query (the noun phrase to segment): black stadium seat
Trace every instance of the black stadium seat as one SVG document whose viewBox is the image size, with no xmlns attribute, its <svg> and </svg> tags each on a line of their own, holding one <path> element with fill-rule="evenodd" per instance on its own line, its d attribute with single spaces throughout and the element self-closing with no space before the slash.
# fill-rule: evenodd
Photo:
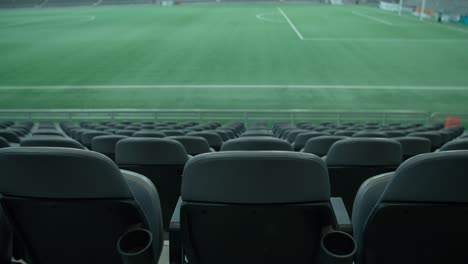
<svg viewBox="0 0 468 264">
<path fill-rule="evenodd" d="M 356 198 L 352 219 L 355 237 L 359 247 L 356 263 L 377 264 L 408 264 L 421 263 L 428 264 L 451 263 L 468 263 L 468 254 L 466 254 L 466 246 L 468 242 L 468 197 L 467 193 L 468 181 L 466 174 L 468 167 L 468 151 L 453 151 L 425 154 L 413 158 L 403 163 L 395 173 L 376 176 L 366 181 L 359 190 Z"/>
<path fill-rule="evenodd" d="M 308 132 L 304 132 L 297 135 L 293 144 L 293 147 L 295 151 L 299 151 L 304 148 L 305 145 L 308 140 L 315 137 L 330 135 L 329 133 L 321 132 L 312 131 Z"/>
<path fill-rule="evenodd" d="M 462 150 L 468 150 L 468 139 L 457 139 L 459 140 L 454 140 L 443 145 L 439 150 L 442 151 Z"/>
<path fill-rule="evenodd" d="M 431 150 L 434 151 L 439 148 L 443 145 L 443 140 L 441 135 L 440 134 L 440 133 L 432 131 L 427 131 L 425 132 L 416 132 L 408 134 L 408 136 L 419 137 L 423 137 L 429 139 L 431 142 Z"/>
<path fill-rule="evenodd" d="M 3 148 L 10 147 L 10 145 L 8 141 L 2 137 L 0 137 L 0 148 Z"/>
<path fill-rule="evenodd" d="M 189 136 L 197 136 L 205 138 L 210 146 L 212 148 L 217 151 L 219 151 L 223 143 L 221 136 L 219 136 L 216 132 L 212 131 L 200 131 L 198 132 L 193 132 L 186 134 Z"/>
<path fill-rule="evenodd" d="M 180 195 L 181 178 L 184 166 L 189 158 L 182 144 L 175 140 L 164 138 L 127 138 L 117 142 L 115 160 L 121 169 L 132 171 L 143 174 L 152 181 L 158 190 L 161 202 L 161 206 L 163 214 L 163 221 L 165 229 L 168 230 L 169 221 L 175 207 L 177 200 Z"/>
<path fill-rule="evenodd" d="M 163 138 L 167 136 L 163 133 L 155 130 L 141 130 L 143 131 L 138 131 L 133 134 L 132 137 L 142 137 L 159 138 Z"/>
<path fill-rule="evenodd" d="M 117 142 L 123 139 L 127 138 L 127 136 L 117 135 L 105 135 L 103 136 L 97 136 L 92 139 L 91 148 L 91 150 L 98 152 L 105 155 L 111 159 L 115 161 L 115 150 Z"/>
<path fill-rule="evenodd" d="M 431 152 L 431 142 L 429 139 L 422 137 L 406 136 L 408 137 L 402 137 L 392 138 L 396 140 L 401 144 L 402 148 L 403 160 L 406 160 L 412 157 L 417 155 Z"/>
<path fill-rule="evenodd" d="M 235 139 L 230 140 L 224 143 L 221 148 L 221 151 L 263 151 L 293 151 L 293 147 L 288 141 L 272 137 L 263 137 L 255 136 L 253 137 L 243 137 Z"/>
<path fill-rule="evenodd" d="M 0 137 L 2 137 L 6 140 L 11 143 L 20 143 L 20 139 L 14 132 L 2 129 L 0 129 Z"/>
<path fill-rule="evenodd" d="M 84 132 L 81 136 L 81 141 L 86 148 L 91 149 L 92 145 L 92 140 L 94 137 L 106 135 L 111 135 L 111 133 L 102 131 L 86 131 L 88 132 Z"/>
<path fill-rule="evenodd" d="M 362 132 L 358 132 L 352 135 L 352 137 L 357 137 L 364 138 L 362 137 L 371 138 L 387 138 L 388 136 L 385 132 L 371 131 L 360 131 Z"/>
<path fill-rule="evenodd" d="M 214 152 L 214 148 L 213 150 L 209 145 L 208 142 L 205 138 L 196 136 L 173 136 L 167 138 L 175 140 L 182 144 L 188 154 L 193 156 L 205 153 Z"/>
<path fill-rule="evenodd" d="M 90 151 L 60 148 L 8 148 L 0 150 L 0 166 L 2 170 L 0 181 L 1 204 L 5 213 L 21 243 L 13 246 L 22 248 L 23 255 L 19 256 L 28 263 L 44 264 L 123 263 L 116 247 L 119 237 L 138 226 L 149 230 L 153 238 L 152 245 L 148 247 L 156 263 L 159 258 L 163 246 L 161 216 L 158 196 L 154 185 L 141 175 L 122 173 L 112 161 L 103 155 Z"/>
<path fill-rule="evenodd" d="M 267 130 L 249 130 L 251 131 L 247 131 L 242 134 L 241 137 L 252 137 L 257 136 L 264 137 L 268 136 L 270 137 L 274 137 L 274 135 L 271 131 Z"/>
<path fill-rule="evenodd" d="M 210 153 L 196 156 L 187 163 L 184 172 L 181 196 L 171 224 L 171 264 L 184 263 L 185 258 L 191 263 L 215 264 L 222 263 L 228 264 L 279 263 L 294 263 L 299 264 L 316 263 L 317 255 L 321 246 L 320 239 L 324 231 L 338 228 L 330 197 L 330 190 L 326 165 L 319 157 L 310 154 L 291 152 L 240 151 Z M 349 254 L 352 258 L 353 241 L 351 237 L 342 232 L 335 234 L 344 240 L 338 246 L 351 245 Z M 177 231 L 182 242 L 181 247 L 174 237 Z M 341 214 L 347 214 L 342 206 Z"/>
<path fill-rule="evenodd" d="M 320 137 L 315 137 L 308 140 L 303 149 L 302 152 L 313 154 L 314 154 L 321 157 L 326 156 L 331 146 L 336 142 L 343 139 L 345 139 L 348 137 L 340 136 L 318 136 Z"/>
<path fill-rule="evenodd" d="M 21 141 L 20 146 L 23 147 L 59 147 L 66 148 L 85 149 L 85 147 L 77 141 L 73 139 L 54 136 L 32 136 Z"/>
<path fill-rule="evenodd" d="M 60 131 L 53 129 L 45 129 L 43 130 L 38 130 L 32 133 L 33 136 L 45 135 L 54 136 L 63 136 L 63 132 L 62 134 Z"/>
<path fill-rule="evenodd" d="M 372 176 L 387 172 L 394 171 L 402 161 L 402 153 L 401 144 L 396 140 L 381 138 L 349 138 L 335 142 L 331 147 L 325 159 L 329 169 L 329 173 L 332 196 L 337 196 L 342 197 L 347 209 L 351 214 L 354 199 L 357 191 L 363 182 Z"/>
</svg>

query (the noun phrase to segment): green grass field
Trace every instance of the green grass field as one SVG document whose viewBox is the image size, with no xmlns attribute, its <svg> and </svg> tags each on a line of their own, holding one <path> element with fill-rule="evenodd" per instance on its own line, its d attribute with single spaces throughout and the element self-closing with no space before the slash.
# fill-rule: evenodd
<svg viewBox="0 0 468 264">
<path fill-rule="evenodd" d="M 421 22 L 410 16 L 403 17 L 368 6 L 341 6 L 269 3 L 265 4 L 221 4 L 185 5 L 169 7 L 149 6 L 133 6 L 0 10 L 0 108 L 178 108 L 331 109 L 397 109 L 452 112 L 468 112 L 468 27 L 454 24 L 440 24 L 428 21 Z"/>
</svg>

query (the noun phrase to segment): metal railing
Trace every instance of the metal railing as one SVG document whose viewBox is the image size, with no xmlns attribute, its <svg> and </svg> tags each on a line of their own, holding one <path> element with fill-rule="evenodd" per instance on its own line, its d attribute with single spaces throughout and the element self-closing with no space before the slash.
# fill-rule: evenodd
<svg viewBox="0 0 468 264">
<path fill-rule="evenodd" d="M 396 122 L 405 123 L 419 123 L 430 124 L 439 119 L 443 113 L 433 113 L 421 111 L 403 110 L 325 110 L 303 109 L 276 110 L 270 109 L 262 110 L 254 109 L 4 109 L 0 111 L 0 119 L 5 120 L 22 120 L 39 121 L 43 120 L 58 121 L 109 120 L 122 121 L 126 120 L 143 121 L 153 120 L 154 121 L 218 121 L 222 122 L 237 121 L 243 122 L 247 125 L 260 122 L 269 123 L 276 121 L 290 122 L 292 124 L 302 121 L 317 122 L 323 121 L 334 122 L 338 124 L 346 122 L 378 122 L 384 124 Z M 468 116 L 466 112 L 463 116 Z"/>
</svg>

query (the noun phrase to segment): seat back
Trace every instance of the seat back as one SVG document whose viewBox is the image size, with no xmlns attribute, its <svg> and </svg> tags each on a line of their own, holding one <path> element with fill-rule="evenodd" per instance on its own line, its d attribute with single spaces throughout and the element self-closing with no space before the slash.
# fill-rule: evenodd
<svg viewBox="0 0 468 264">
<path fill-rule="evenodd" d="M 440 148 L 440 151 L 444 151 L 459 150 L 468 150 L 468 138 L 466 139 L 462 139 L 454 140 L 450 142 L 447 143 Z"/>
<path fill-rule="evenodd" d="M 388 136 L 385 132 L 377 131 L 361 131 L 356 133 L 351 137 L 368 138 L 387 138 Z"/>
<path fill-rule="evenodd" d="M 2 137 L 6 140 L 11 143 L 20 143 L 20 138 L 13 132 L 8 130 L 2 129 L 0 129 L 0 137 Z"/>
<path fill-rule="evenodd" d="M 415 132 L 408 134 L 408 136 L 421 137 L 423 137 L 429 139 L 431 142 L 431 150 L 434 151 L 442 146 L 443 142 L 443 139 L 440 133 L 432 131 L 427 131 L 425 132 Z"/>
<path fill-rule="evenodd" d="M 91 143 L 91 150 L 98 152 L 105 155 L 106 156 L 115 161 L 115 150 L 117 142 L 123 139 L 127 138 L 127 136 L 119 135 L 103 135 L 105 136 L 100 136 L 94 137 Z"/>
<path fill-rule="evenodd" d="M 89 149 L 91 149 L 92 145 L 92 140 L 94 137 L 106 135 L 112 135 L 111 133 L 102 131 L 90 131 L 86 132 L 81 135 L 81 141 L 83 145 Z"/>
<path fill-rule="evenodd" d="M 197 136 L 205 138 L 210 146 L 212 148 L 217 151 L 219 151 L 223 143 L 223 141 L 221 137 L 216 132 L 212 131 L 200 131 L 198 132 L 191 132 L 186 135 L 191 136 Z"/>
<path fill-rule="evenodd" d="M 184 250 L 189 263 L 313 263 L 318 249 L 322 228 L 331 224 L 330 194 L 326 167 L 323 161 L 314 155 L 290 152 L 238 151 L 203 154 L 195 157 L 186 164 L 182 181 L 181 229 Z"/>
<path fill-rule="evenodd" d="M 305 132 L 298 134 L 294 141 L 293 146 L 294 150 L 297 151 L 301 150 L 305 145 L 309 139 L 316 137 L 330 135 L 329 133 L 312 131 L 308 131 L 310 132 Z"/>
<path fill-rule="evenodd" d="M 58 136 L 34 136 L 25 139 L 21 141 L 20 146 L 23 147 L 58 147 L 67 148 L 84 149 L 86 148 L 77 141 L 70 138 L 66 138 Z"/>
<path fill-rule="evenodd" d="M 403 160 L 406 160 L 412 157 L 417 155 L 431 152 L 431 149 L 432 145 L 430 140 L 424 137 L 420 137 L 408 136 L 407 137 L 403 137 L 393 138 L 396 140 L 401 143 L 402 148 Z"/>
<path fill-rule="evenodd" d="M 8 141 L 2 137 L 0 137 L 0 148 L 3 148 L 10 147 L 10 145 Z"/>
<path fill-rule="evenodd" d="M 168 230 L 170 219 L 179 198 L 182 179 L 183 167 L 189 158 L 182 144 L 175 140 L 164 138 L 127 138 L 119 141 L 116 145 L 116 153 L 115 160 L 120 168 L 142 174 L 151 180 L 158 190 L 159 195 L 161 202 L 161 207 L 163 215 L 163 224 L 165 229 Z"/>
<path fill-rule="evenodd" d="M 243 137 L 235 139 L 229 140 L 222 145 L 221 151 L 241 151 L 239 150 L 248 151 L 269 151 L 273 150 L 280 151 L 293 151 L 292 145 L 285 140 L 267 136 L 265 137 L 253 136 L 255 137 Z"/>
<path fill-rule="evenodd" d="M 214 150 L 210 148 L 208 142 L 205 138 L 196 136 L 173 136 L 167 138 L 175 140 L 177 141 L 183 145 L 185 149 L 188 154 L 193 156 L 214 151 Z"/>
<path fill-rule="evenodd" d="M 2 172 L 0 179 L 1 206 L 19 238 L 20 243 L 24 255 L 20 256 L 28 263 L 48 264 L 69 263 L 123 263 L 116 249 L 117 239 L 132 226 L 139 224 L 149 230 L 154 219 L 148 219 L 136 201 L 126 181 L 115 164 L 111 160 L 100 154 L 83 150 L 59 148 L 22 147 L 20 148 L 8 148 L 0 150 L 0 165 Z M 156 242 L 153 248 L 155 254 L 159 257 L 161 244 Z M 155 229 L 151 229 L 155 238 L 161 234 Z"/>
<path fill-rule="evenodd" d="M 369 212 L 365 212 L 355 216 L 361 220 L 353 223 L 360 223 L 358 238 L 359 251 L 357 263 L 380 264 L 400 263 L 404 264 L 417 263 L 468 263 L 468 256 L 465 252 L 468 236 L 467 220 L 468 198 L 467 194 L 468 180 L 465 173 L 468 169 L 468 151 L 452 151 L 418 155 L 402 164 L 390 179 L 384 188 L 372 183 L 381 193 L 380 197 L 375 204 L 370 204 L 365 200 L 355 206 L 373 209 Z M 361 188 L 359 192 L 367 193 L 375 190 L 371 188 Z"/>
<path fill-rule="evenodd" d="M 141 130 L 136 132 L 131 136 L 136 137 L 142 137 L 159 138 L 164 138 L 166 135 L 163 133 L 156 130 Z"/>
<path fill-rule="evenodd" d="M 336 142 L 343 139 L 345 139 L 348 137 L 340 136 L 320 136 L 318 137 L 310 138 L 305 145 L 303 152 L 313 154 L 322 157 L 322 156 L 326 156 L 331 146 Z"/>
<path fill-rule="evenodd" d="M 342 197 L 349 214 L 351 214 L 355 196 L 362 183 L 370 177 L 395 170 L 402 161 L 402 152 L 400 143 L 394 139 L 374 138 L 350 138 L 335 142 L 331 147 L 326 158 L 327 166 L 328 164 L 332 196 L 337 196 Z"/>
</svg>

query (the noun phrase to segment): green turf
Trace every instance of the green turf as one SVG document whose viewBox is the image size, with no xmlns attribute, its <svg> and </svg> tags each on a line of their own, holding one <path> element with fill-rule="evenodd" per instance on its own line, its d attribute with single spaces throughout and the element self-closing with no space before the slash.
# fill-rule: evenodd
<svg viewBox="0 0 468 264">
<path fill-rule="evenodd" d="M 421 22 L 410 16 L 399 17 L 372 7 L 293 4 L 261 4 L 184 5 L 171 7 L 141 6 L 0 10 L 0 108 L 252 108 L 285 109 L 294 108 L 317 109 L 398 109 L 459 112 L 467 112 L 468 90 L 414 90 L 324 89 L 287 88 L 286 84 L 326 85 L 407 86 L 449 86 L 468 87 L 468 27 L 430 22 Z M 39 88 L 4 90 L 5 86 L 108 85 L 150 85 L 154 84 L 210 84 L 214 85 L 249 84 L 254 85 L 263 84 L 286 85 L 278 88 L 228 88 L 68 89 L 49 89 Z M 276 7 L 284 11 L 306 40 L 300 39 Z"/>
</svg>

